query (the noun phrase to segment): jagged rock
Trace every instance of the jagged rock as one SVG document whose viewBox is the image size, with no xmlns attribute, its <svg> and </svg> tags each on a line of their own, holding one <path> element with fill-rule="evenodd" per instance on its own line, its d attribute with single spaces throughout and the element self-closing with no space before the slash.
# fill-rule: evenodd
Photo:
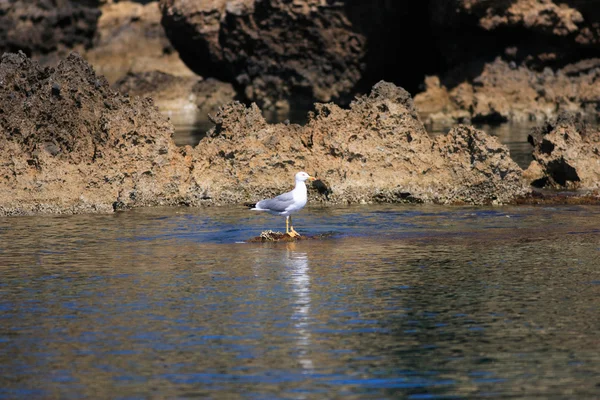
<svg viewBox="0 0 600 400">
<path fill-rule="evenodd" d="M 328 198 L 333 202 L 421 202 L 481 204 L 492 203 L 505 203 L 528 192 L 521 178 L 521 169 L 510 159 L 507 148 L 492 137 L 471 127 L 461 126 L 452 130 L 446 135 L 433 139 L 428 135 L 419 119 L 409 94 L 392 84 L 381 82 L 375 86 L 370 94 L 359 98 L 346 111 L 333 104 L 319 104 L 306 126 L 276 124 L 267 124 L 256 106 L 246 108 L 238 103 L 223 108 L 214 120 L 216 126 L 200 143 L 194 151 L 195 163 L 194 174 L 206 178 L 208 195 L 220 202 L 238 202 L 271 196 L 289 189 L 290 178 L 297 170 L 304 170 L 328 182 Z M 313 201 L 326 201 L 313 190 L 310 195 Z"/>
<path fill-rule="evenodd" d="M 415 96 L 415 103 L 418 109 L 422 110 L 425 121 L 429 123 L 449 123 L 467 121 L 503 122 L 508 121 L 545 121 L 555 117 L 562 111 L 580 111 L 590 117 L 597 117 L 600 100 L 600 63 L 596 63 L 591 60 L 569 65 L 555 72 L 548 68 L 539 73 L 524 66 L 517 66 L 499 58 L 485 65 L 480 75 L 472 81 L 465 81 L 450 89 L 442 85 L 438 78 L 432 77 L 426 80 L 426 91 Z"/>
<path fill-rule="evenodd" d="M 225 105 L 213 118 L 215 126 L 196 147 L 175 147 L 172 126 L 148 99 L 131 98 L 115 91 L 77 54 L 70 55 L 55 68 L 43 68 L 21 53 L 3 55 L 0 64 L 0 170 L 0 214 L 107 212 L 148 205 L 172 205 L 233 204 L 268 197 L 288 190 L 297 171 L 304 170 L 318 177 L 323 186 L 310 189 L 311 201 L 338 203 L 381 202 L 420 202 L 480 204 L 509 202 L 528 192 L 522 181 L 520 168 L 509 158 L 507 149 L 494 138 L 469 126 L 457 126 L 447 135 L 432 139 L 425 130 L 408 93 L 393 84 L 382 82 L 374 86 L 370 94 L 357 98 L 347 111 L 333 104 L 317 104 L 306 126 L 267 123 L 256 105 L 248 107 L 236 102 Z"/>
<path fill-rule="evenodd" d="M 534 148 L 533 153 L 533 160 L 525 175 L 533 185 L 539 187 L 549 187 L 561 189 L 584 189 L 591 190 L 600 188 L 600 131 L 586 124 L 579 115 L 563 113 L 556 119 L 533 131 L 528 139 Z"/>
<path fill-rule="evenodd" d="M 173 131 L 166 117 L 162 116 L 149 100 L 131 99 L 111 90 L 105 79 L 96 76 L 92 68 L 77 54 L 71 54 L 54 69 L 41 67 L 23 54 L 6 53 L 2 56 L 0 66 L 0 146 L 3 150 L 0 155 L 0 214 L 22 214 L 44 212 L 112 212 L 114 202 L 130 206 L 161 204 L 178 204 L 185 201 L 186 179 L 190 167 L 181 150 L 176 148 L 171 138 Z"/>
</svg>

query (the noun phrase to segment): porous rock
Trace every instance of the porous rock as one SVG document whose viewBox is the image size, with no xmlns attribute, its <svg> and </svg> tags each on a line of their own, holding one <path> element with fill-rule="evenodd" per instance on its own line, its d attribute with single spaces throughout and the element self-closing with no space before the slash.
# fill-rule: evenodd
<svg viewBox="0 0 600 400">
<path fill-rule="evenodd" d="M 433 139 L 426 132 L 408 93 L 392 84 L 381 82 L 375 86 L 370 94 L 356 99 L 347 111 L 333 104 L 319 104 L 306 126 L 276 124 L 267 124 L 256 106 L 247 108 L 238 103 L 223 108 L 215 118 L 216 127 L 195 148 L 194 157 L 198 161 L 193 172 L 203 176 L 213 184 L 206 188 L 211 197 L 220 197 L 220 201 L 235 201 L 255 200 L 289 189 L 291 178 L 296 171 L 305 170 L 328 183 L 328 199 L 333 202 L 420 202 L 480 204 L 509 202 L 516 197 L 528 192 L 522 180 L 521 170 L 510 157 L 507 148 L 486 133 L 467 126 L 457 127 L 444 136 Z M 324 201 L 325 197 L 312 192 L 312 200 Z"/>
<path fill-rule="evenodd" d="M 534 186 L 561 189 L 577 189 L 594 190 L 600 188 L 600 130 L 586 123 L 579 114 L 567 113 L 562 113 L 559 117 L 534 130 L 527 138 L 533 147 L 533 160 L 525 175 Z"/>
<path fill-rule="evenodd" d="M 56 68 L 43 68 L 22 54 L 7 53 L 2 56 L 0 66 L 0 149 L 0 180 L 3 188 L 0 192 L 0 214 L 25 214 L 43 212 L 111 212 L 114 204 L 130 205 L 179 204 L 184 198 L 186 175 L 189 168 L 181 151 L 175 147 L 171 138 L 173 130 L 167 119 L 159 113 L 150 100 L 132 99 L 111 90 L 104 78 L 96 76 L 92 68 L 75 52 L 59 63 Z"/>
</svg>

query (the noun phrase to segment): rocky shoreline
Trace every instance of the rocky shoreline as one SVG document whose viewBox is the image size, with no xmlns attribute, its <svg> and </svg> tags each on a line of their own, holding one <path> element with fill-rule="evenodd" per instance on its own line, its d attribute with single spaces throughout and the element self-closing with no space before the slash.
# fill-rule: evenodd
<svg viewBox="0 0 600 400">
<path fill-rule="evenodd" d="M 291 176 L 298 170 L 306 170 L 320 179 L 310 191 L 311 201 L 334 204 L 346 203 L 405 202 L 478 205 L 515 203 L 532 196 L 532 184 L 557 188 L 596 190 L 600 181 L 599 154 L 600 133 L 577 119 L 564 116 L 531 135 L 535 160 L 525 173 L 511 158 L 507 148 L 495 138 L 468 125 L 456 125 L 448 134 L 432 138 L 426 131 L 409 94 L 392 83 L 381 82 L 374 86 L 369 95 L 358 97 L 347 110 L 332 103 L 317 104 L 306 125 L 267 124 L 256 104 L 248 107 L 238 102 L 226 103 L 212 118 L 215 126 L 197 146 L 176 147 L 173 141 L 173 128 L 167 117 L 160 113 L 151 100 L 128 96 L 116 91 L 80 56 L 74 53 L 60 62 L 56 68 L 42 67 L 24 55 L 7 53 L 2 56 L 0 67 L 0 199 L 0 215 L 27 215 L 45 213 L 111 212 L 132 207 L 163 205 L 225 205 L 253 201 L 289 189 Z"/>
<path fill-rule="evenodd" d="M 217 0 L 209 2 L 186 0 L 116 1 L 115 0 L 1 2 L 0 7 L 0 207 L 0 215 L 51 213 L 108 212 L 152 205 L 225 205 L 252 201 L 289 189 L 294 172 L 304 169 L 320 178 L 310 190 L 311 202 L 332 203 L 411 202 L 444 204 L 595 203 L 600 189 L 600 29 L 600 14 L 593 5 L 576 1 L 524 0 L 492 3 L 482 0 L 427 1 L 410 3 L 303 0 Z M 524 169 L 515 163 L 505 145 L 470 123 L 503 123 L 509 121 L 533 121 L 539 126 L 528 135 L 534 161 Z M 173 120 L 192 125 L 210 118 L 215 125 L 196 146 L 177 147 L 173 140 Z M 310 108 L 306 125 L 268 123 L 262 112 L 278 115 Z M 452 128 L 445 135 L 431 136 L 424 127 L 439 124 Z"/>
</svg>

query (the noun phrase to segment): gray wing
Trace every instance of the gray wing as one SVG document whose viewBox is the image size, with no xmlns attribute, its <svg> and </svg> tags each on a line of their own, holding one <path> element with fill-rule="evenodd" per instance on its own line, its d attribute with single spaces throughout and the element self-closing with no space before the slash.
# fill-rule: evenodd
<svg viewBox="0 0 600 400">
<path fill-rule="evenodd" d="M 276 212 L 284 212 L 288 207 L 294 203 L 293 195 L 291 191 L 280 195 L 274 198 L 259 201 L 256 205 L 256 207 L 264 210 L 268 210 Z"/>
</svg>

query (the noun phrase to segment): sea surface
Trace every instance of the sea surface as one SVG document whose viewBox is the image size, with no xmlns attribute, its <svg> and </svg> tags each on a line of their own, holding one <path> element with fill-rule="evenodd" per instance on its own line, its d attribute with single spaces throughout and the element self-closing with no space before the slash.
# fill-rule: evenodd
<svg viewBox="0 0 600 400">
<path fill-rule="evenodd" d="M 308 206 L 294 220 L 295 229 L 304 235 L 329 234 L 323 239 L 286 243 L 245 243 L 265 229 L 284 230 L 285 218 L 255 213 L 240 207 L 174 208 L 139 209 L 107 215 L 51 216 L 0 218 L 0 399 L 182 399 L 186 398 L 243 399 L 476 399 L 487 398 L 600 399 L 600 208 L 592 206 L 451 207 L 420 205 Z"/>
</svg>

